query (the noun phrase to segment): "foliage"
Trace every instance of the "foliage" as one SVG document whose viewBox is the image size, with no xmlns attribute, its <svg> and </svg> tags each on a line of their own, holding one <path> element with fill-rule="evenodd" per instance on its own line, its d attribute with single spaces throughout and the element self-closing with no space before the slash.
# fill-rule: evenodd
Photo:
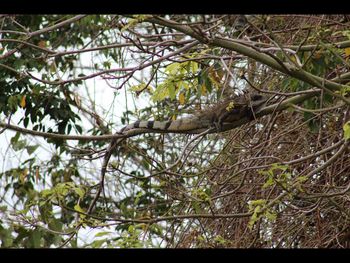
<svg viewBox="0 0 350 263">
<path fill-rule="evenodd" d="M 350 162 L 348 145 L 350 136 L 349 92 L 350 16 L 344 15 L 166 15 L 1 15 L 0 60 L 1 171 L 0 176 L 0 247 L 91 247 L 95 248 L 128 247 L 349 247 L 349 180 Z M 267 108 L 228 131 L 198 137 L 187 134 L 155 133 L 134 134 L 119 143 L 107 167 L 105 176 L 101 176 L 102 160 L 109 141 L 96 136 L 109 134 L 136 120 L 171 120 L 204 110 L 229 97 L 257 90 L 270 96 Z"/>
</svg>

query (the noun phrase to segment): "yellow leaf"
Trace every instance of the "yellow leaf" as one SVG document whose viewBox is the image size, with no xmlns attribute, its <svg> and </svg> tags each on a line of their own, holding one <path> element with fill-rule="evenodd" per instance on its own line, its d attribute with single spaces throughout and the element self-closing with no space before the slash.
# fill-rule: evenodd
<svg viewBox="0 0 350 263">
<path fill-rule="evenodd" d="M 295 56 L 291 56 L 293 55 L 289 56 L 290 60 L 294 62 L 296 62 L 296 60 Z"/>
<path fill-rule="evenodd" d="M 179 95 L 179 101 L 182 106 L 185 102 L 185 97 L 184 93 L 181 92 Z"/>
<path fill-rule="evenodd" d="M 350 55 L 350 47 L 346 48 L 345 49 L 345 54 L 347 61 L 349 59 Z"/>
<path fill-rule="evenodd" d="M 202 83 L 201 88 L 201 93 L 202 95 L 206 95 L 207 91 L 207 89 L 204 83 L 203 85 Z"/>
<path fill-rule="evenodd" d="M 20 180 L 23 185 L 24 183 L 29 171 L 28 168 L 25 168 L 21 174 L 20 175 Z"/>
<path fill-rule="evenodd" d="M 23 109 L 26 105 L 26 95 L 25 95 L 23 96 L 22 96 L 20 104 L 20 105 Z"/>
<path fill-rule="evenodd" d="M 175 121 L 177 118 L 177 116 L 175 115 L 172 116 L 172 121 Z"/>
<path fill-rule="evenodd" d="M 230 102 L 226 108 L 227 111 L 231 111 L 234 107 L 234 103 L 232 102 Z"/>
</svg>

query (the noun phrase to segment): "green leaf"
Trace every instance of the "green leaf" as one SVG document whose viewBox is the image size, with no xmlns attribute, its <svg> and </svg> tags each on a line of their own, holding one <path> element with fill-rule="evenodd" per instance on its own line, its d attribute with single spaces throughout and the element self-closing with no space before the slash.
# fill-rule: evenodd
<svg viewBox="0 0 350 263">
<path fill-rule="evenodd" d="M 23 150 L 21 149 L 25 148 L 26 144 L 26 140 L 18 140 L 16 143 L 12 144 L 14 150 L 16 151 Z"/>
<path fill-rule="evenodd" d="M 193 61 L 191 62 L 190 63 L 192 73 L 196 73 L 197 72 L 199 67 L 198 68 L 198 63 Z"/>
<path fill-rule="evenodd" d="M 23 126 L 27 128 L 29 122 L 29 118 L 25 117 L 27 118 L 24 118 L 23 124 L 25 125 Z"/>
<path fill-rule="evenodd" d="M 174 100 L 176 95 L 176 88 L 174 84 L 170 85 L 168 87 L 168 93 L 171 100 Z"/>
<path fill-rule="evenodd" d="M 179 63 L 174 63 L 169 65 L 168 65 L 165 70 L 171 75 L 175 75 L 179 72 L 181 68 L 181 64 Z"/>
<path fill-rule="evenodd" d="M 78 247 L 77 242 L 77 238 L 73 238 L 70 242 L 71 246 L 71 248 L 77 248 Z"/>
<path fill-rule="evenodd" d="M 158 85 L 155 90 L 152 96 L 152 100 L 155 102 L 164 100 L 169 94 L 169 91 L 168 87 L 169 83 L 163 83 L 165 84 Z"/>
<path fill-rule="evenodd" d="M 135 26 L 138 22 L 138 20 L 136 19 L 129 19 L 128 23 L 122 28 L 121 27 L 121 32 L 123 32 L 129 28 L 131 28 Z"/>
<path fill-rule="evenodd" d="M 76 131 L 80 134 L 82 134 L 82 127 L 79 125 L 75 125 Z"/>
<path fill-rule="evenodd" d="M 54 231 L 62 231 L 63 225 L 63 223 L 59 220 L 53 217 L 53 218 L 50 219 L 48 224 L 48 228 Z"/>
<path fill-rule="evenodd" d="M 41 236 L 42 238 L 40 230 L 34 230 L 29 237 L 28 242 L 29 240 L 29 247 L 36 248 L 42 247 L 41 246 Z"/>
<path fill-rule="evenodd" d="M 131 91 L 138 92 L 144 89 L 145 89 L 146 85 L 146 83 L 142 82 L 141 84 L 132 86 L 128 89 Z"/>
<path fill-rule="evenodd" d="M 102 231 L 104 232 L 100 232 L 96 234 L 95 233 L 95 237 L 99 237 L 107 235 L 109 235 L 113 232 L 107 231 Z"/>
<path fill-rule="evenodd" d="M 268 220 L 272 222 L 276 220 L 277 216 L 278 215 L 274 212 L 272 212 L 268 210 L 265 212 L 265 215 Z"/>
<path fill-rule="evenodd" d="M 249 230 L 250 229 L 252 229 L 255 223 L 263 216 L 261 212 L 261 211 L 266 204 L 267 202 L 267 200 L 263 199 L 257 199 L 259 200 L 255 200 L 249 201 L 248 207 L 249 211 L 249 212 L 253 212 L 253 213 L 248 223 Z"/>
<path fill-rule="evenodd" d="M 11 234 L 13 230 L 11 228 L 7 229 L 3 228 L 2 227 L 0 224 L 0 235 L 1 247 L 6 248 L 8 248 L 12 246 L 13 242 L 13 238 Z"/>
<path fill-rule="evenodd" d="M 44 223 L 46 223 L 53 217 L 52 214 L 52 205 L 50 203 L 46 202 L 40 202 L 39 205 L 39 211 L 42 219 Z"/>
<path fill-rule="evenodd" d="M 135 228 L 133 225 L 130 225 L 128 228 L 128 232 L 130 233 L 134 233 L 136 229 Z"/>
<path fill-rule="evenodd" d="M 262 187 L 264 189 L 274 185 L 275 183 L 273 179 L 273 176 L 269 176 L 268 180 L 266 181 Z"/>
<path fill-rule="evenodd" d="M 40 145 L 35 145 L 33 146 L 27 146 L 26 149 L 28 154 L 31 155 L 39 146 Z"/>
<path fill-rule="evenodd" d="M 308 180 L 308 177 L 304 176 L 299 176 L 297 179 L 298 182 L 302 183 Z"/>
<path fill-rule="evenodd" d="M 85 191 L 82 189 L 78 187 L 74 187 L 74 191 L 78 194 L 80 198 L 83 198 L 85 194 Z"/>
<path fill-rule="evenodd" d="M 42 193 L 40 193 L 43 198 L 47 198 L 49 196 L 53 194 L 53 191 L 48 189 L 45 189 L 40 192 Z M 45 204 L 46 200 L 45 202 L 42 203 Z"/>
<path fill-rule="evenodd" d="M 254 209 L 252 208 L 259 206 L 263 206 L 265 205 L 267 201 L 264 199 L 257 199 L 259 200 L 255 200 L 249 201 L 249 209 L 250 211 Z"/>
<path fill-rule="evenodd" d="M 107 240 L 105 239 L 101 239 L 103 240 L 97 240 L 93 241 L 92 245 L 91 243 L 92 248 L 100 248 Z"/>
<path fill-rule="evenodd" d="M 248 227 L 251 229 L 252 229 L 255 223 L 260 219 L 261 215 L 260 216 L 261 206 L 256 206 L 254 210 L 254 212 L 250 219 L 248 223 Z"/>
<path fill-rule="evenodd" d="M 343 128 L 344 132 L 344 138 L 345 140 L 349 140 L 350 136 L 350 121 L 348 121 L 348 122 L 344 124 Z"/>
<path fill-rule="evenodd" d="M 19 99 L 18 96 L 11 96 L 8 98 L 8 102 L 7 103 L 9 107 L 12 111 L 16 111 L 18 107 L 19 103 Z"/>
<path fill-rule="evenodd" d="M 196 213 L 196 214 L 200 214 L 201 212 L 200 203 L 196 201 L 193 201 L 192 204 L 193 207 Z"/>
<path fill-rule="evenodd" d="M 74 207 L 74 208 L 77 212 L 84 213 L 86 212 L 81 208 L 79 204 L 76 204 Z M 84 214 L 80 214 L 81 218 L 85 218 L 86 216 Z"/>
<path fill-rule="evenodd" d="M 79 204 L 76 204 L 74 207 L 75 210 L 79 212 L 84 213 L 84 211 L 80 206 Z"/>
</svg>

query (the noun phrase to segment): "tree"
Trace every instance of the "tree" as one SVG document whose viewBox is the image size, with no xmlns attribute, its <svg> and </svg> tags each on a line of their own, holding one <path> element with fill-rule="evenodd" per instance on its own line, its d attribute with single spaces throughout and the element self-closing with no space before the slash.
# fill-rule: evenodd
<svg viewBox="0 0 350 263">
<path fill-rule="evenodd" d="M 349 247 L 349 197 L 350 181 L 349 141 L 350 133 L 349 110 L 349 67 L 350 45 L 349 19 L 347 15 L 130 15 L 79 15 L 75 16 L 53 15 L 1 15 L 0 92 L 2 166 L 1 177 L 0 243 L 2 247 L 291 247 Z M 123 132 L 120 128 L 137 120 L 174 120 L 209 108 L 234 95 L 240 97 L 246 92 L 263 94 L 268 97 L 267 105 L 247 117 L 225 124 L 221 130 L 208 127 L 192 131 L 164 132 L 147 128 L 136 128 Z M 119 141 L 106 167 L 102 163 L 111 141 Z"/>
</svg>

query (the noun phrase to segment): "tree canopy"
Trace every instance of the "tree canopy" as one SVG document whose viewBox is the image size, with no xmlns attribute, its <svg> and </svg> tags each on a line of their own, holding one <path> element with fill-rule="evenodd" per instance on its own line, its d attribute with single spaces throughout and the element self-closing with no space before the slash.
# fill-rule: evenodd
<svg viewBox="0 0 350 263">
<path fill-rule="evenodd" d="M 196 248 L 201 247 L 254 248 L 290 248 L 321 247 L 344 248 L 350 246 L 350 166 L 349 149 L 350 127 L 350 61 L 350 15 L 183 15 L 0 15 L 0 148 L 1 152 L 0 191 L 0 247 L 143 247 Z M 248 92 L 268 96 L 267 104 L 251 118 L 243 118 L 225 125 L 223 130 L 197 130 L 190 132 L 165 132 L 144 128 L 122 133 L 122 127 L 138 120 L 174 121 L 206 110 L 232 96 L 240 96 Z M 110 143 L 118 137 L 119 141 L 103 173 L 103 159 Z"/>
</svg>

